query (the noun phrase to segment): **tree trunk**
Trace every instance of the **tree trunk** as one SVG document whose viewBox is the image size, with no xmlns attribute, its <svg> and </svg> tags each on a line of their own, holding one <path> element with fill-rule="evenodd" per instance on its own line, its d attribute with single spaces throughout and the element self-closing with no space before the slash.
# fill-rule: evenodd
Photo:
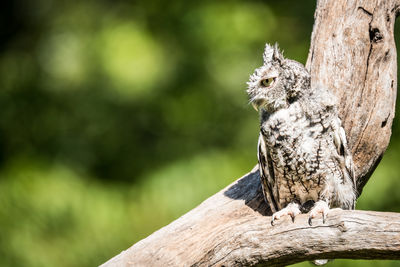
<svg viewBox="0 0 400 267">
<path fill-rule="evenodd" d="M 315 14 L 315 22 L 311 40 L 311 44 L 306 67 L 310 71 L 312 86 L 324 86 L 331 89 L 337 97 L 340 116 L 343 122 L 349 145 L 352 149 L 353 158 L 356 166 L 357 190 L 359 194 L 379 162 L 389 143 L 392 123 L 394 117 L 397 86 L 397 63 L 396 48 L 394 38 L 394 28 L 395 20 L 399 11 L 400 1 L 396 0 L 373 0 L 365 1 L 337 0 L 333 1 L 325 0 L 319 0 Z"/>
<path fill-rule="evenodd" d="M 333 210 L 324 225 L 318 217 L 311 227 L 307 222 L 307 215 L 299 215 L 294 223 L 288 218 L 284 218 L 272 227 L 270 223 L 270 213 L 262 195 L 258 169 L 254 168 L 251 172 L 208 199 L 200 205 L 180 218 L 129 248 L 102 265 L 103 266 L 249 266 L 260 264 L 279 266 L 300 262 L 305 260 L 337 258 L 370 259 L 400 259 L 400 214 L 359 211 L 349 211 Z M 324 86 L 333 90 L 340 104 L 339 109 L 356 165 L 357 187 L 359 194 L 379 162 L 389 142 L 394 114 L 397 83 L 396 78 L 397 69 L 395 44 L 393 34 L 395 19 L 400 9 L 400 0 L 347 0 L 318 0 L 309 54 L 306 66 L 312 76 L 312 86 Z"/>
</svg>

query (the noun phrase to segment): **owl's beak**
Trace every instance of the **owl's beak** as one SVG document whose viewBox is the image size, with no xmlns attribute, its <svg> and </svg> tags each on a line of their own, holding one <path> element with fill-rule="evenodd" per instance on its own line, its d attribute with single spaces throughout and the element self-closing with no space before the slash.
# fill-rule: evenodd
<svg viewBox="0 0 400 267">
<path fill-rule="evenodd" d="M 263 98 L 260 98 L 253 100 L 251 104 L 252 104 L 253 108 L 258 112 L 260 109 L 260 107 L 263 108 L 266 102 L 267 101 Z"/>
</svg>

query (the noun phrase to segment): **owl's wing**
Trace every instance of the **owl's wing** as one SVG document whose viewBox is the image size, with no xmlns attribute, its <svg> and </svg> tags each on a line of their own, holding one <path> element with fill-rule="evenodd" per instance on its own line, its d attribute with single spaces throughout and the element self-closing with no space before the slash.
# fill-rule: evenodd
<svg viewBox="0 0 400 267">
<path fill-rule="evenodd" d="M 355 191 L 356 185 L 354 165 L 351 153 L 349 148 L 347 142 L 345 131 L 341 124 L 340 118 L 338 121 L 334 130 L 334 143 L 337 150 L 339 164 L 342 171 L 344 181 L 341 182 L 344 183 L 348 182 L 352 183 L 353 191 Z M 352 202 L 352 207 L 354 210 L 355 203 L 355 199 L 353 204 Z"/>
<path fill-rule="evenodd" d="M 274 197 L 273 190 L 275 186 L 275 179 L 271 159 L 268 153 L 267 147 L 266 147 L 264 139 L 261 132 L 258 141 L 258 158 L 261 183 L 265 200 L 269 205 L 273 213 L 277 212 L 278 208 L 277 203 Z"/>
</svg>

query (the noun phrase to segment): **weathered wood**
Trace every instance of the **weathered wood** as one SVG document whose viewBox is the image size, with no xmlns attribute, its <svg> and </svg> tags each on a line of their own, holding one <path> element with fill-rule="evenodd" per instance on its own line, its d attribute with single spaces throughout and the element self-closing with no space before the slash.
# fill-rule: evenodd
<svg viewBox="0 0 400 267">
<path fill-rule="evenodd" d="M 253 171 L 205 201 L 197 207 L 172 223 L 154 233 L 102 265 L 103 267 L 120 266 L 247 266 L 263 263 L 267 265 L 281 266 L 307 260 L 326 258 L 383 259 L 400 259 L 400 214 L 376 212 L 331 210 L 324 225 L 320 217 L 315 219 L 312 226 L 308 225 L 306 214 L 299 215 L 293 224 L 290 218 L 284 218 L 278 221 L 273 227 L 270 223 L 271 217 L 265 216 L 266 206 L 262 196 L 258 172 L 255 168 Z"/>
<path fill-rule="evenodd" d="M 394 36 L 394 28 L 395 20 L 400 8 L 400 0 L 337 0 L 333 1 L 325 0 L 320 0 L 317 5 L 310 49 L 306 66 L 311 73 L 312 86 L 324 86 L 331 89 L 337 97 L 339 103 L 339 109 L 356 167 L 357 187 L 359 194 L 383 155 L 389 143 L 392 123 L 394 117 L 397 86 L 397 60 Z"/>
<path fill-rule="evenodd" d="M 345 211 L 335 210 L 330 213 L 324 225 L 319 218 L 310 227 L 307 223 L 307 215 L 299 215 L 293 224 L 289 218 L 281 219 L 273 228 L 270 224 L 270 213 L 262 196 L 258 172 L 256 168 L 249 173 L 180 218 L 149 236 L 107 262 L 101 266 L 246 266 L 260 264 L 280 266 L 307 260 L 326 258 L 381 259 L 400 259 L 400 214 L 359 211 Z M 396 52 L 393 34 L 395 19 L 400 9 L 400 0 L 337 0 L 333 1 L 319 0 L 317 5 L 309 55 L 306 66 L 310 70 L 312 77 L 312 86 L 324 86 L 332 89 L 340 103 L 339 108 L 356 165 L 357 187 L 359 194 L 384 153 L 389 142 L 394 111 L 397 85 L 396 72 Z"/>
</svg>

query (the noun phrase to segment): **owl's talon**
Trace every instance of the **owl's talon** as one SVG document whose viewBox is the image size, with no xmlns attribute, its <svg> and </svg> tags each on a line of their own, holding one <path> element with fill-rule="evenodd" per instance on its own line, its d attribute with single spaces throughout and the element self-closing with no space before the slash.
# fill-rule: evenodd
<svg viewBox="0 0 400 267">
<path fill-rule="evenodd" d="M 312 225 L 312 219 L 316 217 L 317 215 L 317 214 L 321 213 L 322 215 L 323 224 L 325 224 L 327 216 L 330 210 L 328 205 L 326 201 L 321 200 L 317 202 L 316 202 L 314 206 L 311 210 L 309 216 L 308 222 L 311 227 Z"/>
<path fill-rule="evenodd" d="M 275 220 L 279 220 L 281 216 L 288 215 L 291 217 L 293 223 L 296 215 L 300 214 L 300 207 L 298 204 L 294 203 L 291 203 L 283 209 L 277 212 L 276 212 L 272 215 L 271 224 L 273 227 L 274 225 Z"/>
<path fill-rule="evenodd" d="M 312 226 L 312 219 L 313 218 L 309 217 L 308 222 L 309 226 Z"/>
<path fill-rule="evenodd" d="M 288 214 L 291 216 L 293 224 L 295 221 L 295 216 L 292 214 Z"/>
</svg>

